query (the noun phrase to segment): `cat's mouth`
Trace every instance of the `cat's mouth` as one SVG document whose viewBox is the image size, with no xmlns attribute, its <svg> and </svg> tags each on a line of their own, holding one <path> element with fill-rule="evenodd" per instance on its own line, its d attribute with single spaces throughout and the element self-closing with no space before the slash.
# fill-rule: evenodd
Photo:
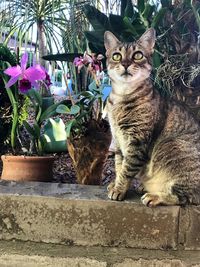
<svg viewBox="0 0 200 267">
<path fill-rule="evenodd" d="M 132 74 L 126 70 L 125 69 L 124 74 L 123 72 L 121 76 L 126 76 L 124 77 L 128 76 L 132 76 Z"/>
</svg>

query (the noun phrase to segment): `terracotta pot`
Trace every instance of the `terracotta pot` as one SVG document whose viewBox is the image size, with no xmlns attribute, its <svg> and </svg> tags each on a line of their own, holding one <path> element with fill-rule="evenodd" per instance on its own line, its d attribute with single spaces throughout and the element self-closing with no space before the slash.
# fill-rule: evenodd
<svg viewBox="0 0 200 267">
<path fill-rule="evenodd" d="M 54 157 L 50 157 L 26 156 L 20 156 L 2 155 L 1 158 L 3 162 L 3 169 L 1 177 L 1 179 L 5 180 L 20 181 L 40 181 L 47 182 L 52 180 L 53 176 L 52 167 L 53 167 Z"/>
</svg>

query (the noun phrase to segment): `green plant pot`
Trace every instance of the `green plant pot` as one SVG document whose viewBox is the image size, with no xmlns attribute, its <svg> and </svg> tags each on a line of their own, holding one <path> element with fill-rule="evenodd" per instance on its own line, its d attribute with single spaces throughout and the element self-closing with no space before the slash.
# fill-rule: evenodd
<svg viewBox="0 0 200 267">
<path fill-rule="evenodd" d="M 47 121 L 47 122 L 44 127 L 44 132 L 42 136 L 41 135 L 41 139 L 43 146 L 43 150 L 48 153 L 66 152 L 67 150 L 67 135 L 65 129 L 65 125 L 62 119 L 58 118 L 54 119 L 50 118 Z"/>
</svg>

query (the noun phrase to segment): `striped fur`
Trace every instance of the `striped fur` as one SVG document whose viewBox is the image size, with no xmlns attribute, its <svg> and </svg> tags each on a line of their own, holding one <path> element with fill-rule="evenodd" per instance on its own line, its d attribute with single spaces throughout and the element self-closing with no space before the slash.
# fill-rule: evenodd
<svg viewBox="0 0 200 267">
<path fill-rule="evenodd" d="M 162 204 L 167 205 L 171 205 L 178 204 L 182 205 L 189 204 L 200 204 L 200 127 L 198 123 L 189 111 L 181 103 L 177 103 L 169 99 L 164 99 L 154 89 L 150 79 L 151 67 L 151 58 L 155 41 L 155 33 L 153 29 L 149 29 L 137 42 L 128 44 L 121 43 L 111 32 L 105 32 L 105 43 L 107 59 L 107 67 L 110 78 L 112 82 L 112 91 L 107 102 L 107 110 L 113 136 L 116 143 L 116 154 L 115 158 L 116 176 L 115 182 L 110 184 L 108 188 L 108 195 L 110 199 L 117 200 L 122 200 L 125 196 L 132 179 L 140 179 L 146 192 L 142 197 L 142 201 L 145 205 L 154 206 Z M 138 61 L 132 58 L 137 51 L 143 52 L 143 59 Z M 122 59 L 116 62 L 113 59 L 113 53 L 120 53 Z"/>
</svg>

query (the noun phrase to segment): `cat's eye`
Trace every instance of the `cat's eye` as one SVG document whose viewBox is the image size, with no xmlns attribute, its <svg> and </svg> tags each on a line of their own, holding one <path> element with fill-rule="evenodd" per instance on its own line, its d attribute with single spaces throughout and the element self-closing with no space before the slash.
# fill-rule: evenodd
<svg viewBox="0 0 200 267">
<path fill-rule="evenodd" d="M 133 54 L 133 60 L 134 60 L 138 61 L 143 59 L 143 53 L 139 51 Z"/>
<path fill-rule="evenodd" d="M 121 54 L 119 53 L 115 53 L 112 55 L 112 59 L 115 61 L 118 61 L 119 62 L 122 58 Z"/>
</svg>

